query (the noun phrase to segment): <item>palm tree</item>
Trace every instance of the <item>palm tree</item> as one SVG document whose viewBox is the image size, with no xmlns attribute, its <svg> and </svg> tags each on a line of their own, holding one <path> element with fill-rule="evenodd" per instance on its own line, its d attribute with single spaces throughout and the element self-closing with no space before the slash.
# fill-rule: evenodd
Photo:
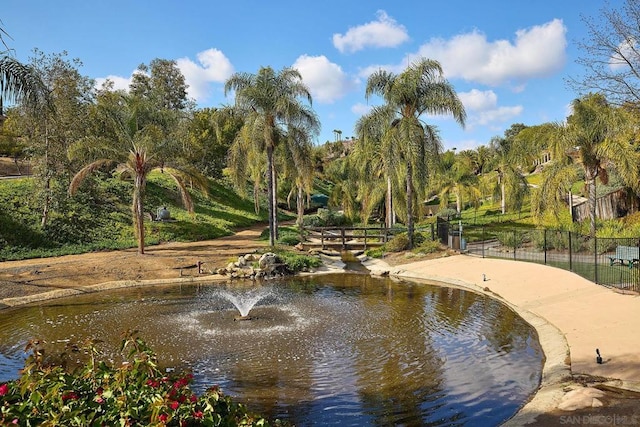
<svg viewBox="0 0 640 427">
<path fill-rule="evenodd" d="M 284 170 L 283 177 L 286 180 L 293 183 L 287 199 L 289 201 L 292 194 L 296 191 L 296 208 L 297 214 L 296 225 L 302 228 L 305 205 L 305 201 L 310 195 L 313 190 L 314 176 L 314 166 L 312 156 L 312 143 L 309 134 L 303 129 L 292 127 L 288 129 L 287 140 L 281 146 L 281 156 Z"/>
<path fill-rule="evenodd" d="M 451 196 L 455 197 L 456 203 L 456 210 L 458 215 L 461 213 L 464 196 L 468 195 L 471 201 L 478 203 L 480 198 L 479 181 L 477 176 L 474 172 L 472 160 L 470 157 L 461 153 L 457 155 L 451 151 L 447 151 L 442 157 L 436 180 L 441 206 L 446 207 Z"/>
<path fill-rule="evenodd" d="M 362 191 L 361 199 L 369 198 L 373 199 L 370 204 L 379 203 L 382 199 L 376 196 L 380 193 L 378 190 L 380 186 L 384 186 L 385 214 L 385 224 L 389 229 L 394 223 L 394 209 L 393 202 L 395 173 L 394 166 L 394 152 L 392 142 L 392 130 L 391 125 L 394 118 L 394 110 L 387 106 L 373 108 L 370 112 L 359 119 L 356 123 L 355 129 L 357 134 L 357 139 L 353 153 L 359 172 Z M 372 205 L 368 211 L 372 211 Z"/>
<path fill-rule="evenodd" d="M 366 96 L 368 100 L 374 94 L 382 97 L 386 105 L 394 110 L 394 119 L 391 123 L 390 143 L 394 145 L 399 162 L 403 165 L 406 182 L 406 202 L 407 230 L 410 248 L 413 247 L 415 180 L 422 184 L 426 180 L 427 172 L 426 163 L 440 152 L 440 141 L 436 129 L 426 124 L 421 118 L 425 114 L 451 114 L 460 125 L 464 126 L 466 115 L 463 105 L 452 86 L 443 76 L 442 68 L 436 60 L 424 59 L 414 63 L 398 75 L 381 70 L 374 73 L 367 79 Z"/>
<path fill-rule="evenodd" d="M 4 100 L 13 100 L 17 102 L 27 102 L 33 105 L 41 105 L 42 101 L 46 100 L 47 91 L 43 82 L 33 67 L 21 63 L 15 59 L 4 54 L 0 59 L 0 126 L 6 118 L 4 114 Z"/>
<path fill-rule="evenodd" d="M 75 174 L 69 186 L 69 193 L 74 196 L 83 180 L 93 172 L 107 165 L 116 164 L 116 173 L 122 177 L 133 179 L 132 210 L 134 228 L 137 240 L 138 254 L 144 254 L 145 240 L 144 220 L 145 214 L 144 201 L 147 179 L 150 172 L 158 170 L 168 174 L 174 179 L 184 205 L 189 212 L 193 212 L 193 204 L 186 185 L 187 181 L 206 193 L 208 188 L 206 179 L 196 171 L 180 163 L 178 157 L 166 157 L 163 152 L 166 136 L 161 126 L 146 121 L 138 113 L 136 99 L 122 94 L 108 94 L 103 94 L 103 100 L 109 101 L 108 97 L 118 105 L 117 109 L 111 109 L 112 105 L 97 104 L 98 114 L 102 114 L 106 124 L 111 130 L 110 137 L 89 137 L 74 144 L 70 149 L 70 157 L 88 159 L 88 163 Z"/>
<path fill-rule="evenodd" d="M 588 205 L 591 236 L 595 236 L 596 228 L 596 179 L 605 184 L 608 182 L 609 170 L 614 168 L 627 185 L 637 190 L 638 186 L 638 155 L 632 144 L 635 138 L 635 122 L 627 117 L 627 112 L 623 107 L 615 108 L 610 106 L 602 94 L 589 94 L 572 102 L 572 113 L 565 123 L 557 125 L 557 137 L 550 140 L 550 150 L 555 163 L 559 166 L 574 167 L 570 154 L 577 152 L 581 166 L 584 172 L 584 181 L 588 196 Z M 546 186 L 552 184 L 544 182 L 541 190 L 545 192 Z"/>
<path fill-rule="evenodd" d="M 501 202 L 501 212 L 504 216 L 507 210 L 507 207 L 516 208 L 522 205 L 524 198 L 528 191 L 528 186 L 523 171 L 523 165 L 532 164 L 532 160 L 536 153 L 527 149 L 528 147 L 518 143 L 514 139 L 517 133 L 507 130 L 504 137 L 493 137 L 489 145 L 493 155 L 490 164 L 496 174 L 497 180 L 495 181 L 494 194 Z M 519 125 L 512 125 L 511 130 L 521 126 Z"/>
<path fill-rule="evenodd" d="M 308 88 L 303 84 L 301 74 L 296 70 L 287 67 L 276 73 L 271 67 L 261 67 L 257 74 L 245 73 L 237 73 L 231 76 L 225 84 L 225 94 L 234 89 L 236 105 L 247 113 L 248 119 L 244 126 L 250 126 L 256 129 L 261 129 L 262 135 L 256 139 L 256 144 L 264 144 L 267 160 L 267 168 L 270 245 L 274 246 L 277 239 L 277 172 L 274 166 L 274 153 L 279 140 L 278 135 L 285 135 L 288 128 L 292 126 L 308 131 L 310 135 L 317 135 L 319 128 L 318 118 L 311 108 L 312 99 Z M 302 103 L 300 98 L 306 99 L 310 105 Z"/>
</svg>

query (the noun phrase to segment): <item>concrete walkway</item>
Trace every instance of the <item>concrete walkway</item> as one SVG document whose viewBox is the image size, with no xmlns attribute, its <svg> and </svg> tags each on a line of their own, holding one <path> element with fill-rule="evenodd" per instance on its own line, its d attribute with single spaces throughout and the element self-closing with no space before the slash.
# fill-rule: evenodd
<svg viewBox="0 0 640 427">
<path fill-rule="evenodd" d="M 560 269 L 539 264 L 507 260 L 482 258 L 465 255 L 457 255 L 390 267 L 383 262 L 372 260 L 365 263 L 373 273 L 383 274 L 387 272 L 394 277 L 431 282 L 441 282 L 490 295 L 510 306 L 537 329 L 546 358 L 541 387 L 534 399 L 507 425 L 521 425 L 527 423 L 527 414 L 535 415 L 555 409 L 565 394 L 564 386 L 570 381 L 569 374 L 584 374 L 612 379 L 611 384 L 622 388 L 640 390 L 640 297 L 636 295 L 622 294 L 591 282 L 573 273 Z M 602 364 L 596 363 L 596 349 L 600 350 L 603 360 Z"/>
</svg>

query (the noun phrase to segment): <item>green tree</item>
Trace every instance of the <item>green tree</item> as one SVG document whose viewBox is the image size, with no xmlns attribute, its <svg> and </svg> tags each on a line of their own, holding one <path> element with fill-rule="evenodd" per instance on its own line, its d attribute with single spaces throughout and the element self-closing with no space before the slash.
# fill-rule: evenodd
<svg viewBox="0 0 640 427">
<path fill-rule="evenodd" d="M 65 51 L 59 54 L 46 54 L 36 49 L 30 60 L 30 67 L 42 83 L 43 91 L 46 95 L 43 103 L 24 103 L 12 110 L 12 130 L 24 141 L 33 161 L 35 175 L 40 184 L 36 195 L 41 211 L 41 226 L 46 229 L 52 212 L 62 213 L 65 209 L 66 191 L 74 169 L 67 155 L 67 151 L 70 145 L 84 136 L 87 124 L 89 106 L 93 103 L 93 81 L 80 73 L 81 62 L 77 59 L 69 60 Z"/>
<path fill-rule="evenodd" d="M 281 146 L 282 155 L 280 155 L 283 164 L 283 168 L 282 180 L 286 183 L 291 183 L 289 193 L 287 197 L 288 203 L 291 197 L 295 192 L 296 198 L 296 208 L 297 216 L 296 223 L 298 227 L 302 227 L 305 207 L 305 200 L 308 200 L 313 190 L 313 185 L 315 176 L 312 155 L 312 146 L 311 136 L 304 129 L 290 128 L 287 137 L 287 142 Z"/>
<path fill-rule="evenodd" d="M 504 137 L 495 136 L 490 142 L 489 147 L 492 153 L 492 157 L 489 163 L 489 167 L 494 171 L 496 177 L 494 191 L 494 195 L 501 200 L 501 211 L 503 215 L 507 212 L 507 208 L 516 209 L 521 209 L 525 196 L 528 192 L 528 185 L 524 176 L 524 168 L 532 164 L 533 159 L 538 152 L 523 144 L 519 144 L 515 137 L 527 126 L 518 123 L 513 125 L 504 132 Z"/>
<path fill-rule="evenodd" d="M 93 172 L 109 165 L 116 165 L 115 171 L 120 177 L 133 179 L 132 212 L 134 228 L 137 240 L 139 254 L 144 254 L 145 242 L 144 220 L 145 216 L 144 199 L 148 173 L 154 170 L 159 170 L 170 175 L 177 185 L 183 203 L 189 212 L 193 212 L 193 204 L 186 183 L 194 184 L 206 194 L 208 187 L 206 179 L 193 168 L 181 162 L 181 156 L 166 157 L 163 152 L 167 146 L 163 143 L 166 138 L 162 128 L 142 114 L 138 104 L 140 99 L 133 96 L 106 90 L 100 93 L 93 113 L 101 131 L 89 136 L 73 145 L 69 151 L 71 158 L 83 160 L 87 164 L 75 174 L 69 186 L 69 192 L 73 195 L 78 191 L 83 180 Z"/>
<path fill-rule="evenodd" d="M 596 236 L 596 183 L 598 179 L 604 184 L 608 182 L 610 170 L 616 169 L 623 182 L 638 191 L 638 169 L 639 159 L 634 145 L 637 139 L 637 121 L 631 117 L 632 113 L 621 107 L 615 108 L 610 105 L 602 94 L 591 94 L 574 100 L 572 104 L 572 113 L 567 119 L 566 123 L 556 125 L 557 132 L 555 137 L 550 140 L 549 149 L 555 164 L 548 174 L 555 173 L 558 179 L 563 179 L 565 183 L 562 188 L 566 188 L 569 178 L 576 176 L 566 170 L 573 168 L 573 155 L 577 155 L 580 166 L 584 173 L 584 180 L 588 195 L 588 205 L 591 235 Z M 555 180 L 544 182 L 540 190 L 549 194 L 548 199 L 553 196 L 553 189 L 548 188 Z"/>
<path fill-rule="evenodd" d="M 246 114 L 245 126 L 250 126 L 253 130 L 250 134 L 257 145 L 265 149 L 267 161 L 268 199 L 269 215 L 269 242 L 271 246 L 275 245 L 278 233 L 277 228 L 277 172 L 274 162 L 274 153 L 279 142 L 286 140 L 287 130 L 293 127 L 303 130 L 311 135 L 317 135 L 320 126 L 317 116 L 311 108 L 312 98 L 308 88 L 303 84 L 301 74 L 295 69 L 285 68 L 277 72 L 270 67 L 261 67 L 257 74 L 245 73 L 237 73 L 231 76 L 225 84 L 225 94 L 233 90 L 235 94 L 236 105 Z M 308 100 L 308 105 L 302 102 L 301 98 Z M 257 136 L 256 131 L 261 131 L 263 135 Z"/>
<path fill-rule="evenodd" d="M 384 197 L 385 209 L 385 227 L 393 227 L 395 220 L 393 201 L 398 192 L 395 178 L 394 157 L 391 127 L 395 113 L 394 109 L 387 106 L 373 108 L 369 113 L 361 117 L 356 123 L 355 127 L 357 138 L 353 154 L 359 172 L 360 192 L 359 197 L 363 200 L 370 199 L 369 203 L 363 203 L 369 209 L 365 209 L 363 221 L 366 223 L 374 205 L 380 203 Z"/>
<path fill-rule="evenodd" d="M 398 75 L 382 70 L 375 72 L 368 78 L 365 92 L 367 99 L 374 95 L 380 95 L 387 106 L 394 110 L 395 117 L 391 124 L 392 131 L 389 139 L 396 148 L 395 152 L 400 158 L 397 165 L 402 164 L 406 180 L 406 211 L 409 247 L 413 247 L 414 222 L 414 201 L 416 180 L 420 185 L 425 182 L 427 175 L 426 162 L 439 154 L 440 139 L 435 128 L 426 124 L 421 118 L 424 114 L 451 114 L 460 125 L 464 126 L 466 115 L 464 107 L 453 87 L 443 76 L 442 68 L 438 62 L 430 59 L 423 59 L 412 64 L 404 71 Z"/>
<path fill-rule="evenodd" d="M 453 151 L 447 151 L 442 157 L 434 181 L 437 185 L 441 207 L 446 207 L 451 196 L 455 197 L 456 205 L 456 210 L 459 215 L 462 209 L 465 196 L 477 205 L 479 202 L 480 194 L 478 177 L 474 172 L 474 167 L 472 158 L 462 153 L 456 155 Z"/>
<path fill-rule="evenodd" d="M 205 108 L 194 112 L 192 118 L 186 122 L 186 135 L 184 139 L 183 147 L 186 152 L 188 161 L 204 174 L 213 178 L 220 178 L 227 163 L 227 154 L 243 123 L 243 118 L 231 108 Z"/>
<path fill-rule="evenodd" d="M 152 104 L 163 110 L 186 110 L 190 105 L 187 96 L 188 85 L 175 60 L 171 60 L 156 58 L 151 61 L 149 65 L 141 64 L 133 75 L 130 87 L 130 92 L 134 97 L 141 98 L 151 101 Z"/>
</svg>

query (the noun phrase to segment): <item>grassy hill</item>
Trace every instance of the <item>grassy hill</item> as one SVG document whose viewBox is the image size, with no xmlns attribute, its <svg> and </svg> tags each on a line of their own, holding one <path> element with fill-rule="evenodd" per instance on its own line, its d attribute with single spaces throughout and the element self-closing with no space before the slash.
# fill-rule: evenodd
<svg viewBox="0 0 640 427">
<path fill-rule="evenodd" d="M 79 193 L 71 199 L 67 196 L 64 188 L 54 188 L 54 194 L 58 194 L 53 201 L 48 223 L 45 227 L 41 227 L 42 201 L 37 181 L 33 178 L 7 179 L 0 180 L 0 260 L 10 260 L 135 247 L 131 213 L 131 183 L 104 176 L 88 180 Z M 174 222 L 146 222 L 146 245 L 169 241 L 193 241 L 210 239 L 230 234 L 235 229 L 266 221 L 266 210 L 256 215 L 252 201 L 240 197 L 222 181 L 211 181 L 208 197 L 194 189 L 191 193 L 195 204 L 195 211 L 192 215 L 183 208 L 174 182 L 166 174 L 152 173 L 149 177 L 145 199 L 145 207 L 148 212 L 155 212 L 161 206 L 167 207 Z"/>
</svg>

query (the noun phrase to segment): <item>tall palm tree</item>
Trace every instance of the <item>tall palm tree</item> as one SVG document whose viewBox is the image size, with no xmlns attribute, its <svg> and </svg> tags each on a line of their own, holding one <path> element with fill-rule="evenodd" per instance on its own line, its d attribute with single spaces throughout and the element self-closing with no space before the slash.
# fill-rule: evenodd
<svg viewBox="0 0 640 427">
<path fill-rule="evenodd" d="M 166 157 L 162 150 L 166 148 L 166 134 L 160 126 L 148 122 L 144 125 L 144 119 L 136 114 L 137 101 L 125 95 L 115 96 L 121 99 L 116 110 L 109 110 L 111 106 L 98 104 L 97 109 L 104 114 L 105 124 L 111 128 L 110 137 L 99 136 L 89 137 L 74 144 L 69 151 L 70 157 L 86 160 L 87 164 L 76 173 L 69 186 L 69 193 L 74 196 L 83 180 L 93 172 L 105 166 L 115 164 L 115 172 L 119 175 L 133 180 L 132 209 L 133 223 L 137 240 L 138 254 L 144 254 L 145 244 L 144 220 L 145 216 L 144 201 L 147 179 L 150 172 L 159 170 L 170 175 L 176 183 L 183 203 L 189 212 L 193 212 L 193 205 L 186 183 L 193 184 L 206 194 L 208 190 L 206 179 L 196 171 L 180 163 L 179 157 Z"/>
<path fill-rule="evenodd" d="M 229 78 L 225 84 L 225 94 L 234 89 L 236 105 L 245 111 L 253 119 L 248 119 L 244 126 L 253 126 L 262 130 L 263 134 L 258 140 L 258 144 L 264 144 L 267 160 L 267 168 L 269 220 L 269 242 L 272 247 L 277 239 L 277 172 L 274 166 L 274 153 L 279 140 L 278 135 L 285 135 L 288 127 L 293 126 L 306 129 L 310 135 L 317 135 L 320 126 L 318 118 L 311 108 L 312 98 L 309 90 L 303 82 L 300 74 L 296 69 L 286 68 L 276 72 L 270 67 L 261 67 L 257 74 L 245 73 L 236 73 Z M 309 105 L 302 103 L 301 98 L 307 101 Z"/>
<path fill-rule="evenodd" d="M 231 179 L 236 189 L 240 194 L 245 195 L 247 181 L 251 181 L 255 213 L 259 215 L 260 209 L 260 195 L 263 188 L 263 182 L 266 171 L 266 160 L 263 155 L 264 150 L 261 141 L 262 132 L 251 132 L 254 130 L 249 126 L 243 126 L 230 146 L 227 158 L 228 167 Z"/>
<path fill-rule="evenodd" d="M 385 214 L 385 224 L 388 228 L 394 225 L 394 208 L 393 204 L 394 196 L 394 151 L 391 143 L 392 137 L 392 126 L 395 110 L 388 106 L 375 107 L 367 114 L 361 117 L 356 123 L 355 127 L 357 138 L 353 153 L 361 179 L 363 192 L 369 197 L 379 195 L 378 186 L 384 186 Z M 371 204 L 380 202 L 377 197 L 373 199 Z"/>
<path fill-rule="evenodd" d="M 550 150 L 554 161 L 567 167 L 574 167 L 570 154 L 577 152 L 580 165 L 584 172 L 584 181 L 588 196 L 588 205 L 591 237 L 596 235 L 596 180 L 598 179 L 604 184 L 608 183 L 609 170 L 614 167 L 626 185 L 638 190 L 638 169 L 639 159 L 632 143 L 636 137 L 636 132 L 634 120 L 629 120 L 623 107 L 615 108 L 610 105 L 602 94 L 589 94 L 572 102 L 572 113 L 565 123 L 557 125 L 557 137 L 550 140 Z M 544 182 L 543 186 L 551 184 Z"/>
<path fill-rule="evenodd" d="M 496 177 L 494 189 L 494 196 L 500 199 L 501 203 L 501 213 L 505 214 L 509 206 L 512 208 L 521 206 L 525 196 L 528 191 L 528 187 L 523 170 L 523 166 L 530 164 L 536 152 L 527 150 L 527 147 L 516 142 L 515 136 L 511 136 L 507 130 L 506 137 L 493 137 L 489 145 L 493 155 L 490 164 Z"/>
<path fill-rule="evenodd" d="M 288 199 L 288 201 L 295 190 L 296 196 L 296 208 L 297 214 L 296 225 L 302 228 L 305 205 L 305 201 L 310 195 L 313 190 L 314 176 L 314 166 L 312 156 L 312 143 L 309 134 L 303 129 L 289 127 L 287 135 L 287 139 L 281 147 L 284 171 L 283 178 L 293 183 Z"/>
<path fill-rule="evenodd" d="M 46 100 L 47 91 L 45 86 L 38 74 L 33 67 L 21 63 L 14 58 L 4 54 L 0 59 L 0 125 L 4 122 L 5 118 L 4 111 L 4 100 L 13 100 L 17 102 L 27 102 L 33 105 L 42 105 L 42 101 Z"/>
<path fill-rule="evenodd" d="M 456 199 L 456 211 L 460 215 L 465 195 L 468 195 L 472 202 L 479 202 L 480 194 L 478 177 L 474 172 L 472 160 L 469 156 L 448 151 L 443 155 L 437 175 L 437 182 L 436 187 L 439 193 L 441 207 L 446 207 L 451 195 Z"/>
<path fill-rule="evenodd" d="M 407 229 L 409 247 L 413 247 L 414 222 L 413 217 L 414 212 L 415 180 L 422 184 L 426 180 L 427 172 L 426 163 L 440 152 L 440 141 L 436 129 L 422 121 L 423 114 L 451 114 L 460 125 L 464 126 L 466 115 L 464 107 L 453 87 L 443 76 L 442 68 L 436 60 L 423 59 L 412 64 L 404 71 L 398 75 L 382 70 L 375 72 L 368 78 L 365 94 L 368 100 L 374 94 L 382 97 L 386 105 L 394 110 L 394 119 L 391 124 L 392 129 L 389 141 L 396 147 L 396 152 L 400 157 L 406 179 L 406 201 Z"/>
</svg>

